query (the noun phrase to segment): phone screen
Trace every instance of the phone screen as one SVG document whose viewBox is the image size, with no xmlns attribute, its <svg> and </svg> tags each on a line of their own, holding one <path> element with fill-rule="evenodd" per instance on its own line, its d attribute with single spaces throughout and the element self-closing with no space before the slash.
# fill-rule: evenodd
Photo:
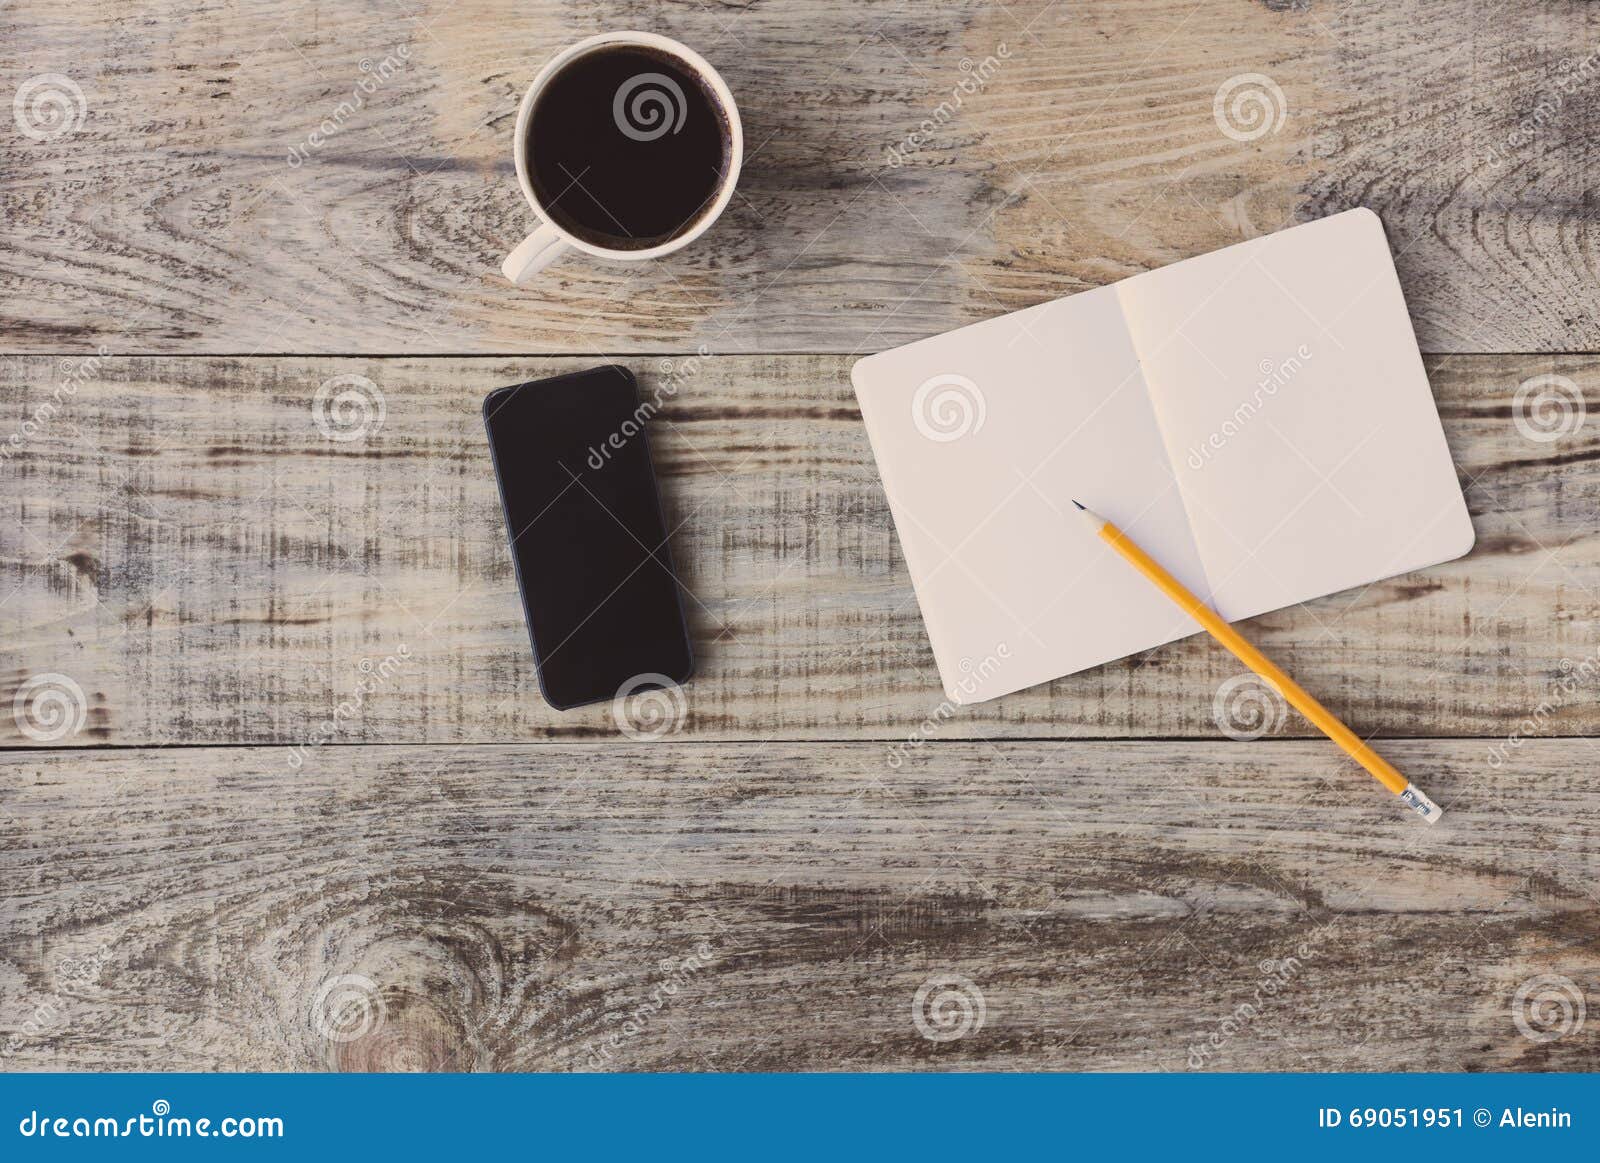
<svg viewBox="0 0 1600 1163">
<path fill-rule="evenodd" d="M 628 368 L 608 366 L 496 390 L 484 400 L 485 421 L 542 692 L 547 702 L 559 710 L 614 697 L 625 688 L 646 689 L 688 679 L 692 657 L 635 381 Z"/>
</svg>

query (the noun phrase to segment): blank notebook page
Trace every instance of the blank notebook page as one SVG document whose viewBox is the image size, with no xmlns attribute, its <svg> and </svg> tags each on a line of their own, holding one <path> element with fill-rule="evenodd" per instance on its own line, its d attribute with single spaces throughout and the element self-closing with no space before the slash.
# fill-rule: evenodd
<svg viewBox="0 0 1600 1163">
<path fill-rule="evenodd" d="M 1091 551 L 1081 522 L 1071 515 L 1072 490 L 1091 480 L 1105 483 L 1138 518 L 1138 533 L 1185 583 L 1204 589 L 1204 574 L 1114 289 L 1103 288 L 989 321 L 856 362 L 852 376 L 946 693 L 957 703 L 981 701 L 1189 634 L 1194 627 L 1152 587 L 1131 584 L 1127 565 L 1110 553 Z"/>
<path fill-rule="evenodd" d="M 1380 221 L 1368 210 L 1353 210 L 1136 277 L 1116 285 L 1216 608 L 1230 622 L 1459 556 L 1472 547 L 1473 533 Z"/>
</svg>

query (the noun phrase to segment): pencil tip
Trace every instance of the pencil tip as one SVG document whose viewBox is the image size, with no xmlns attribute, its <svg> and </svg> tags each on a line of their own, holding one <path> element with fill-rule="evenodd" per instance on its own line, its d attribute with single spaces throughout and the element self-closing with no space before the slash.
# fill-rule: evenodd
<svg viewBox="0 0 1600 1163">
<path fill-rule="evenodd" d="M 1086 507 L 1074 499 L 1073 498 L 1072 502 L 1078 510 L 1082 511 L 1086 511 Z"/>
</svg>

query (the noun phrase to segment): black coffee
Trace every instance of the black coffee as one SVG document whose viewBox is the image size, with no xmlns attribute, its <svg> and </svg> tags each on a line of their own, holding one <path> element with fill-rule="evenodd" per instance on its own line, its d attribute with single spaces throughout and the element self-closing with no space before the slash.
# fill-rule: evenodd
<svg viewBox="0 0 1600 1163">
<path fill-rule="evenodd" d="M 557 224 L 584 240 L 610 249 L 644 249 L 663 244 L 692 228 L 713 202 L 724 180 L 731 155 L 730 128 L 717 100 L 692 71 L 668 55 L 634 47 L 603 47 L 570 61 L 547 84 L 532 109 L 525 147 L 531 181 L 541 204 Z"/>
</svg>

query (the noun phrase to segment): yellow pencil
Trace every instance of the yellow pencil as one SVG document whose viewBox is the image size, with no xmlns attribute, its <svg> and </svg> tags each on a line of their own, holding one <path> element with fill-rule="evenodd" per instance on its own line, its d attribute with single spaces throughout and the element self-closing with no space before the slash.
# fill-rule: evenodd
<svg viewBox="0 0 1600 1163">
<path fill-rule="evenodd" d="M 1439 819 L 1443 811 L 1346 726 L 1114 525 L 1074 500 L 1073 503 L 1097 534 L 1249 668 L 1393 793 L 1431 824 Z"/>
</svg>

